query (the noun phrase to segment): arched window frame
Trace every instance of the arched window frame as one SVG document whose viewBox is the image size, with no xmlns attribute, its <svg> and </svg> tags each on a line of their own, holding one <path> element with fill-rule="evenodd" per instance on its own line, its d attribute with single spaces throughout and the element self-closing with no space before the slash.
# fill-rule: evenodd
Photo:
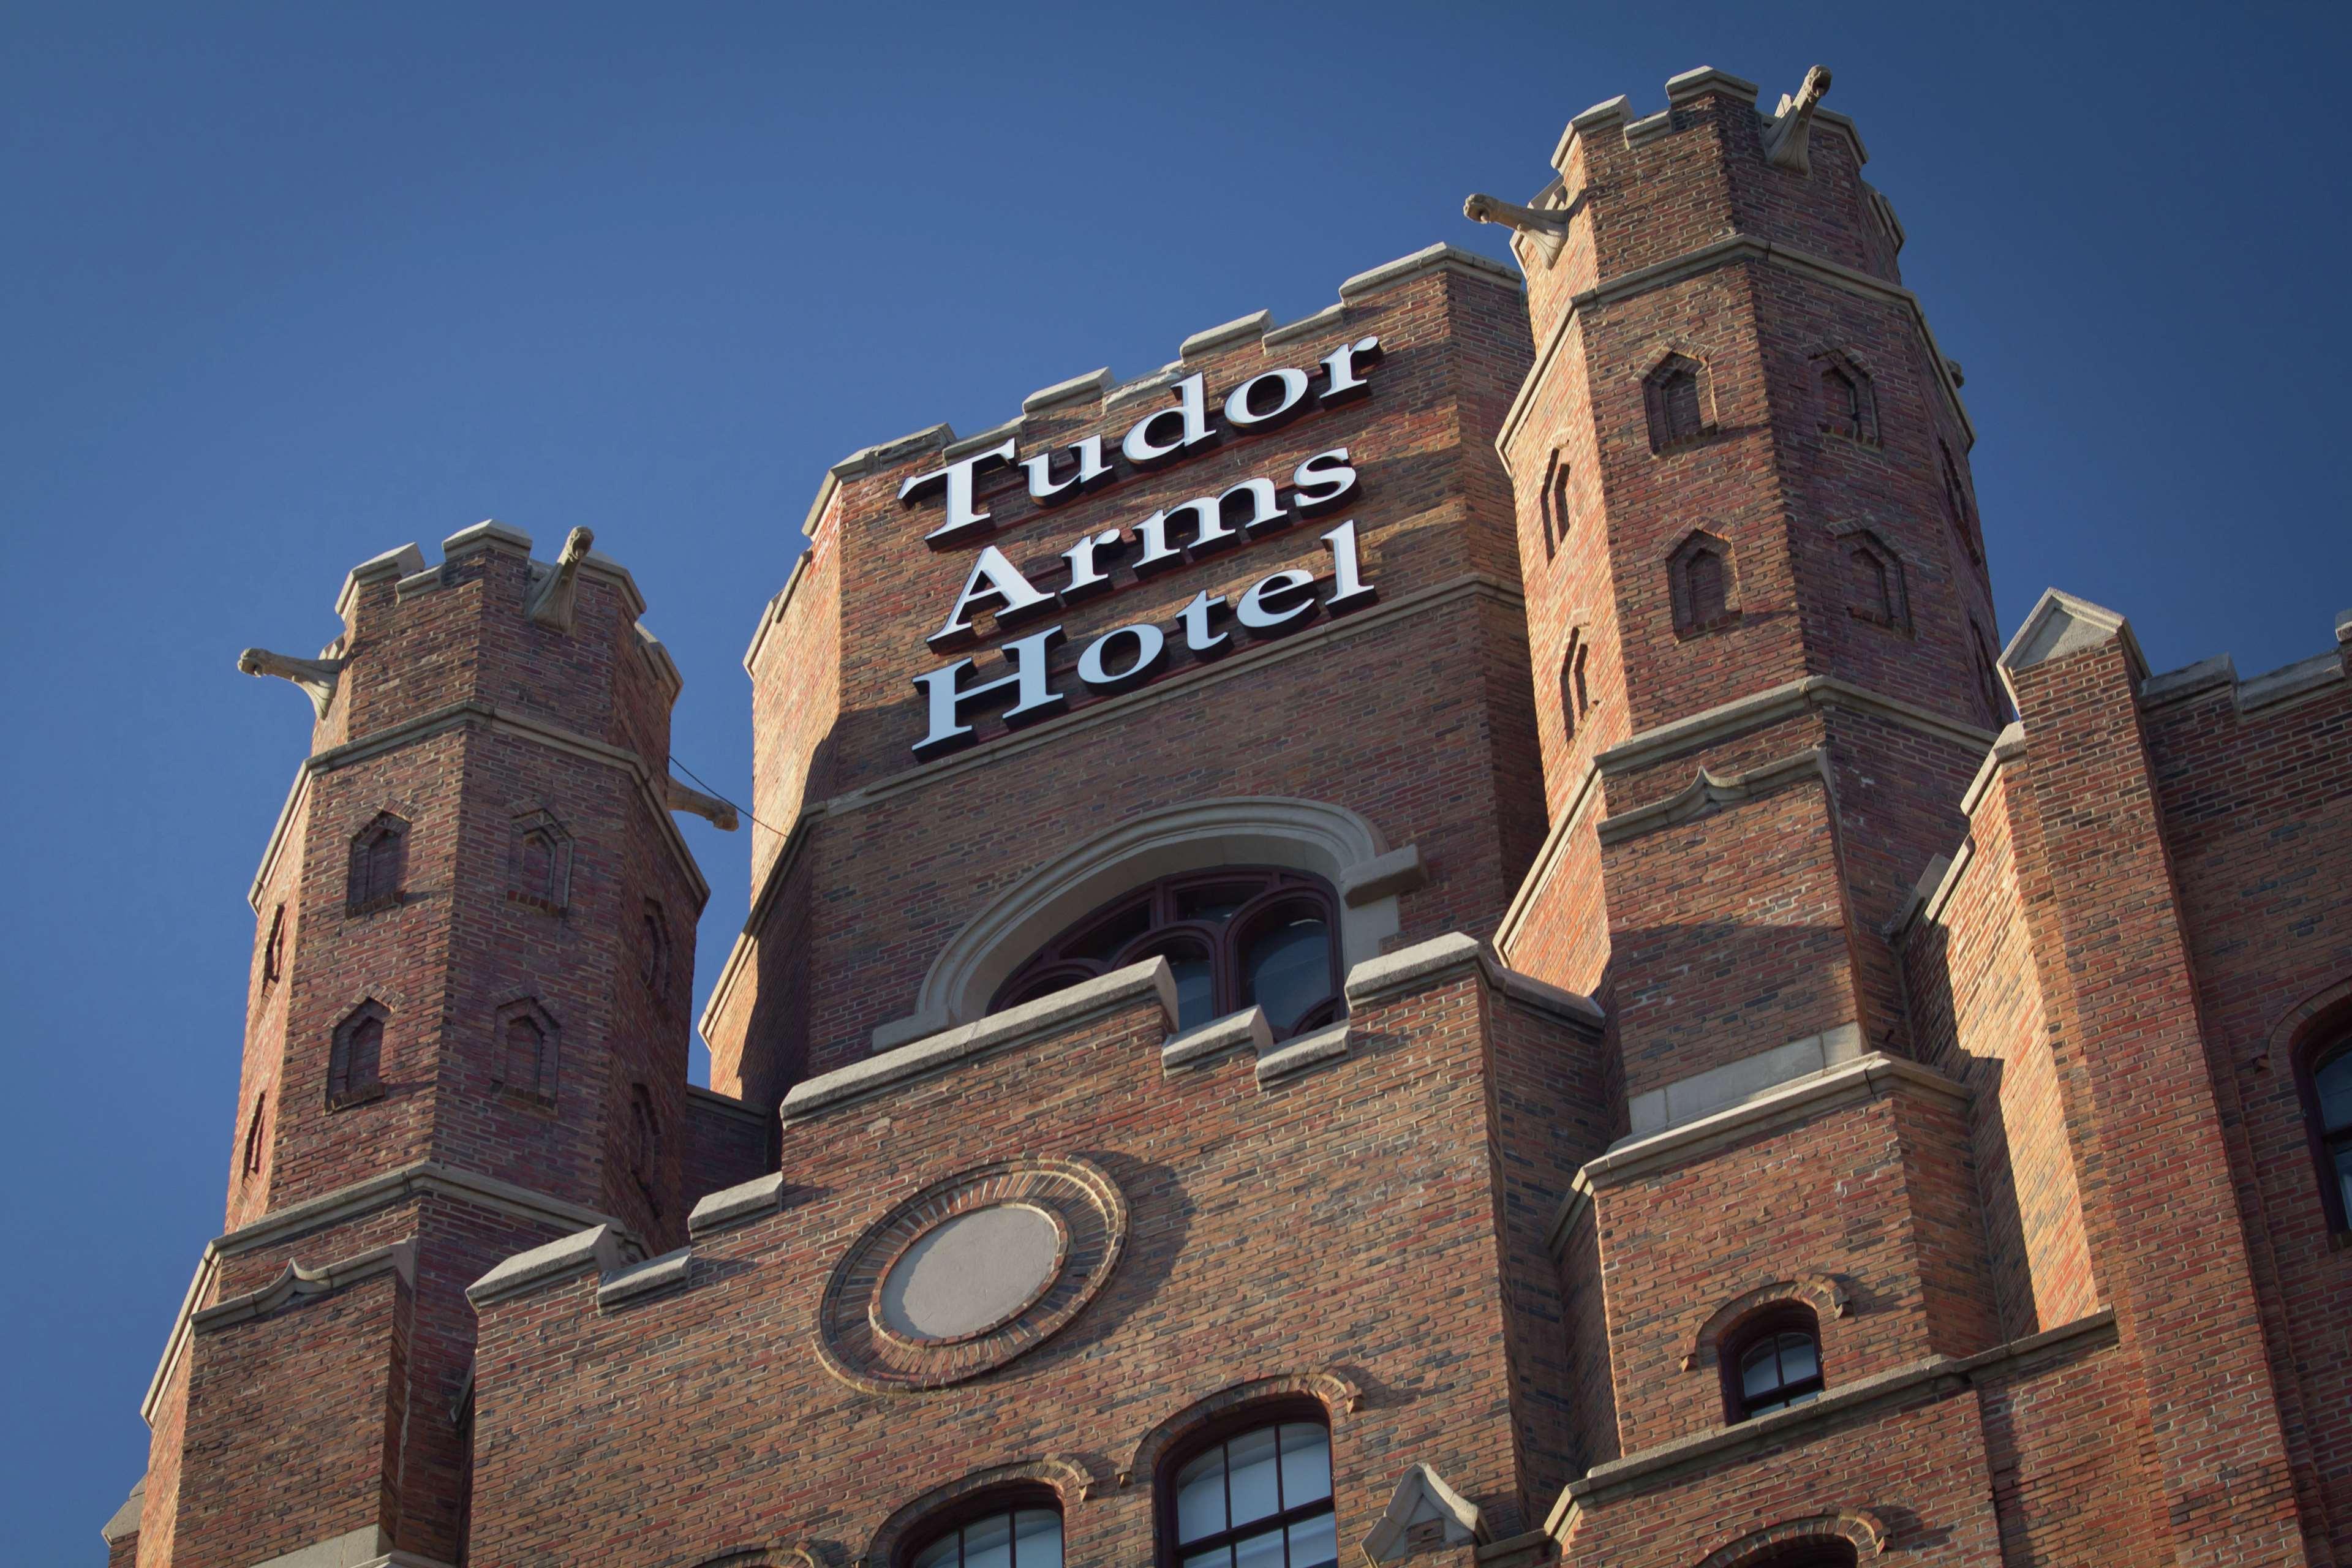
<svg viewBox="0 0 2352 1568">
<path fill-rule="evenodd" d="M 1048 941 L 999 987 L 990 1011 L 1013 1006 L 1183 944 L 1206 949 L 1211 965 L 1212 1019 L 1244 1008 L 1243 963 L 1250 941 L 1269 921 L 1286 913 L 1310 909 L 1327 930 L 1328 993 L 1275 1037 L 1284 1039 L 1335 1021 L 1343 1007 L 1343 973 L 1339 948 L 1339 902 L 1328 884 L 1309 873 L 1278 866 L 1233 866 L 1165 876 L 1107 900 Z M 1254 884 L 1255 889 L 1222 922 L 1183 918 L 1181 900 L 1190 893 Z M 1104 927 L 1130 914 L 1140 901 L 1149 905 L 1143 927 L 1106 957 L 1081 956 L 1076 950 L 1098 943 Z"/>
<path fill-rule="evenodd" d="M 1550 454 L 1539 497 L 1547 562 L 1553 559 L 1567 540 L 1573 518 L 1570 491 L 1572 468 L 1565 455 L 1556 447 Z"/>
<path fill-rule="evenodd" d="M 261 980 L 265 990 L 281 978 L 283 973 L 285 931 L 287 905 L 281 900 L 275 906 L 262 946 L 261 958 Z"/>
<path fill-rule="evenodd" d="M 1880 445 L 1880 430 L 1874 377 L 1850 353 L 1833 348 L 1813 356 L 1812 363 L 1815 389 L 1820 401 L 1819 427 L 1822 432 L 1873 447 Z"/>
<path fill-rule="evenodd" d="M 1061 1497 L 1053 1487 L 1040 1482 L 1013 1482 L 980 1490 L 950 1502 L 907 1529 L 893 1559 L 893 1568 L 912 1568 L 925 1554 L 949 1537 L 996 1516 L 1032 1510 L 1050 1511 L 1055 1518 L 1060 1557 L 1066 1558 L 1066 1519 Z M 1015 1561 L 1010 1568 L 1034 1568 Z"/>
<path fill-rule="evenodd" d="M 1979 523 L 1974 504 L 1948 441 L 1938 437 L 1937 446 L 1940 467 L 1939 477 L 1947 515 L 1951 526 L 1960 538 L 1972 561 L 1981 566 L 1985 558 Z"/>
<path fill-rule="evenodd" d="M 409 823 L 389 810 L 375 816 L 352 840 L 347 879 L 346 916 L 358 917 L 397 905 L 402 901 L 405 880 Z"/>
<path fill-rule="evenodd" d="M 1842 569 L 1848 574 L 1848 611 L 1853 617 L 1908 634 L 1913 630 L 1907 588 L 1907 569 L 1901 554 L 1873 529 L 1855 523 L 1842 523 L 1831 531 L 1839 537 Z M 1861 574 L 1874 564 L 1875 569 L 1876 592 L 1865 591 Z"/>
<path fill-rule="evenodd" d="M 1220 1412 L 1198 1423 L 1164 1448 L 1154 1469 L 1154 1500 L 1156 1557 L 1159 1568 L 1181 1568 L 1186 1557 L 1214 1549 L 1213 1542 L 1230 1543 L 1328 1515 L 1334 1518 L 1336 1544 L 1336 1461 L 1333 1485 L 1321 1500 L 1278 1511 L 1218 1535 L 1179 1541 L 1177 1481 L 1183 1470 L 1211 1449 L 1261 1430 L 1288 1425 L 1312 1425 L 1323 1432 L 1328 1458 L 1331 1453 L 1331 1422 L 1324 1403 L 1311 1396 L 1297 1395 L 1258 1400 Z M 1288 1568 L 1315 1568 L 1303 1563 Z"/>
<path fill-rule="evenodd" d="M 1675 627 L 1678 636 L 1689 637 L 1736 625 L 1740 619 L 1738 584 L 1731 545 L 1727 539 L 1701 529 L 1685 535 L 1668 561 L 1668 574 Z M 1696 574 L 1701 557 L 1713 557 L 1721 573 L 1723 600 L 1719 605 L 1702 601 Z"/>
<path fill-rule="evenodd" d="M 240 1184 L 246 1179 L 259 1173 L 266 1157 L 265 1128 L 268 1094 L 266 1089 L 257 1093 L 249 1117 L 244 1140 L 240 1165 Z"/>
<path fill-rule="evenodd" d="M 572 860 L 572 843 L 570 836 L 551 812 L 541 808 L 515 816 L 510 829 L 509 900 L 550 913 L 561 914 L 568 908 Z"/>
<path fill-rule="evenodd" d="M 1582 627 L 1571 628 L 1560 671 L 1560 696 L 1564 739 L 1573 743 L 1591 706 L 1589 663 L 1591 649 Z"/>
<path fill-rule="evenodd" d="M 561 1030 L 556 1021 L 534 998 L 521 998 L 501 1006 L 495 1015 L 493 1037 L 494 1064 L 492 1084 L 506 1094 L 549 1110 L 557 1105 L 561 1062 Z M 518 1023 L 525 1025 L 537 1035 L 529 1060 L 520 1059 L 514 1048 L 514 1028 Z"/>
<path fill-rule="evenodd" d="M 1776 1391 L 1782 1398 L 1791 1392 L 1801 1397 L 1817 1398 L 1826 1388 L 1821 1323 L 1813 1310 L 1800 1300 L 1782 1299 L 1759 1308 L 1721 1336 L 1717 1359 L 1727 1423 L 1736 1425 L 1775 1411 L 1759 1411 L 1744 1388 L 1743 1363 L 1757 1346 L 1785 1334 L 1801 1334 L 1811 1342 L 1815 1371 L 1810 1379 L 1793 1379 L 1778 1385 Z"/>
<path fill-rule="evenodd" d="M 660 1173 L 664 1134 L 660 1118 L 654 1103 L 651 1089 L 643 1082 L 632 1082 L 628 1095 L 627 1162 L 629 1173 L 644 1201 L 657 1217 L 664 1210 L 660 1198 Z"/>
<path fill-rule="evenodd" d="M 2331 1130 L 2320 1092 L 2320 1082 L 2331 1068 L 2352 1071 L 2352 1007 L 2342 1007 L 2311 1031 L 2294 1057 L 2295 1087 L 2319 1185 L 2323 1211 L 2329 1232 L 2338 1237 L 2352 1236 L 2352 1205 L 2347 1205 L 2346 1166 L 2338 1161 L 2352 1162 L 2352 1113 Z"/>
<path fill-rule="evenodd" d="M 1669 352 L 1646 374 L 1642 384 L 1653 453 L 1662 455 L 1703 441 L 1716 433 L 1711 378 L 1705 360 L 1679 352 Z"/>
<path fill-rule="evenodd" d="M 378 1100 L 383 1095 L 383 1056 L 388 1033 L 389 1011 L 382 1003 L 370 998 L 359 1004 L 338 1023 L 331 1037 L 326 1089 L 328 1109 L 340 1110 Z"/>
</svg>

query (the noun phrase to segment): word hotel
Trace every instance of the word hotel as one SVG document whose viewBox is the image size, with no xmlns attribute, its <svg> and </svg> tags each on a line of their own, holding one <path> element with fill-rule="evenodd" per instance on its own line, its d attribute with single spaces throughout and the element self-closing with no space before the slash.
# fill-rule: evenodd
<svg viewBox="0 0 2352 1568">
<path fill-rule="evenodd" d="M 982 435 L 930 427 L 833 466 L 751 635 L 751 905 L 709 994 L 691 994 L 705 884 L 674 816 L 736 827 L 736 807 L 672 779 L 668 720 L 681 683 L 630 574 L 575 528 L 550 561 L 494 521 L 353 567 L 316 658 L 248 648 L 239 666 L 299 688 L 316 721 L 249 889 L 256 921 L 221 1231 L 203 1245 L 144 1398 L 148 1463 L 102 1533 L 110 1568 L 1985 1568 L 2352 1563 L 2352 617 L 2301 663 L 2242 679 L 2226 656 L 2152 672 L 2124 616 L 2053 589 L 2003 637 L 1994 615 L 1960 374 L 1898 270 L 1904 232 L 1818 68 L 1767 112 L 1756 84 L 1706 68 L 1574 116 L 1528 200 L 1467 199 L 1507 265 L 1442 243 L 1356 275 L 1304 321 L 1253 315 L 1192 335 L 1162 371 L 1049 385 Z"/>
</svg>

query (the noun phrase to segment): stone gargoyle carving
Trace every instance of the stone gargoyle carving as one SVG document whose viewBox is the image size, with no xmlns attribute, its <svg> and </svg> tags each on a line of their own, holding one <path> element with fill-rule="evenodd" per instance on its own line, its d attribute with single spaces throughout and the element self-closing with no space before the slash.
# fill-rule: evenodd
<svg viewBox="0 0 2352 1568">
<path fill-rule="evenodd" d="M 347 658 L 301 658 L 256 647 L 243 649 L 237 659 L 237 669 L 249 675 L 276 677 L 294 682 L 311 699 L 318 719 L 324 721 L 341 673 L 350 661 Z"/>
<path fill-rule="evenodd" d="M 566 634 L 572 629 L 575 605 L 577 574 L 593 542 L 593 531 L 583 527 L 571 529 L 554 566 L 532 586 L 526 605 L 527 612 L 532 622 Z"/>
<path fill-rule="evenodd" d="M 1810 174 L 1808 147 L 1809 131 L 1814 113 L 1831 84 L 1831 73 L 1825 66 L 1816 65 L 1809 69 L 1796 95 L 1781 98 L 1774 124 L 1768 133 L 1765 148 L 1767 163 L 1802 174 Z"/>
<path fill-rule="evenodd" d="M 722 831 L 735 831 L 740 825 L 737 808 L 728 802 L 688 787 L 674 778 L 666 778 L 666 804 L 672 811 L 682 811 L 705 817 Z"/>
<path fill-rule="evenodd" d="M 1555 261 L 1567 236 L 1570 211 L 1545 211 L 1512 203 L 1481 193 L 1469 195 L 1464 205 L 1465 216 L 1474 221 L 1499 225 L 1528 236 L 1539 249 L 1547 265 Z"/>
</svg>

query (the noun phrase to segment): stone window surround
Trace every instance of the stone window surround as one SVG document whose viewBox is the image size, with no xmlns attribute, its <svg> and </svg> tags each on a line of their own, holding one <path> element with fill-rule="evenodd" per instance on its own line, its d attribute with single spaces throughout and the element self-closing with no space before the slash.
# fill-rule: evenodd
<svg viewBox="0 0 2352 1568">
<path fill-rule="evenodd" d="M 875 1028 L 870 1047 L 878 1054 L 987 1016 L 995 992 L 1038 948 L 1086 914 L 1131 889 L 1176 873 L 1251 864 L 1281 866 L 1319 876 L 1339 892 L 1339 957 L 1343 973 L 1373 957 L 1402 930 L 1399 898 L 1424 884 L 1427 877 L 1416 846 L 1391 848 L 1376 826 L 1346 806 L 1290 797 L 1255 796 L 1191 802 L 1133 817 L 1038 865 L 992 900 L 944 945 L 921 984 L 912 1013 Z"/>
</svg>

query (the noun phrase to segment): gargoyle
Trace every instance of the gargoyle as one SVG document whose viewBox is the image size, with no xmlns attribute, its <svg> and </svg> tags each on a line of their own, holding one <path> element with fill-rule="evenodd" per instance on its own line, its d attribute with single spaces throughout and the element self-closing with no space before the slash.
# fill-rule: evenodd
<svg viewBox="0 0 2352 1568">
<path fill-rule="evenodd" d="M 533 623 L 569 634 L 573 625 L 577 574 L 593 542 L 593 531 L 583 527 L 571 529 L 553 568 L 533 586 L 527 602 L 527 613 Z"/>
<path fill-rule="evenodd" d="M 1529 236 L 1540 251 L 1548 266 L 1556 260 L 1568 232 L 1570 213 L 1543 211 L 1505 201 L 1485 194 L 1473 194 L 1465 201 L 1464 215 L 1473 221 L 1500 225 Z"/>
<path fill-rule="evenodd" d="M 1825 66 L 1816 65 L 1808 70 L 1797 94 L 1780 99 L 1775 123 L 1768 134 L 1765 149 L 1767 162 L 1775 166 L 1809 175 L 1808 133 L 1814 113 L 1831 84 L 1831 73 Z"/>
<path fill-rule="evenodd" d="M 323 721 L 333 697 L 341 672 L 350 661 L 347 658 L 308 659 L 279 654 L 255 647 L 242 650 L 236 664 L 240 671 L 256 676 L 274 676 L 294 682 L 310 697 L 318 718 Z"/>
<path fill-rule="evenodd" d="M 739 826 L 737 808 L 729 803 L 688 787 L 674 778 L 666 778 L 666 804 L 672 811 L 682 811 L 705 817 L 722 831 L 735 831 Z"/>
</svg>

